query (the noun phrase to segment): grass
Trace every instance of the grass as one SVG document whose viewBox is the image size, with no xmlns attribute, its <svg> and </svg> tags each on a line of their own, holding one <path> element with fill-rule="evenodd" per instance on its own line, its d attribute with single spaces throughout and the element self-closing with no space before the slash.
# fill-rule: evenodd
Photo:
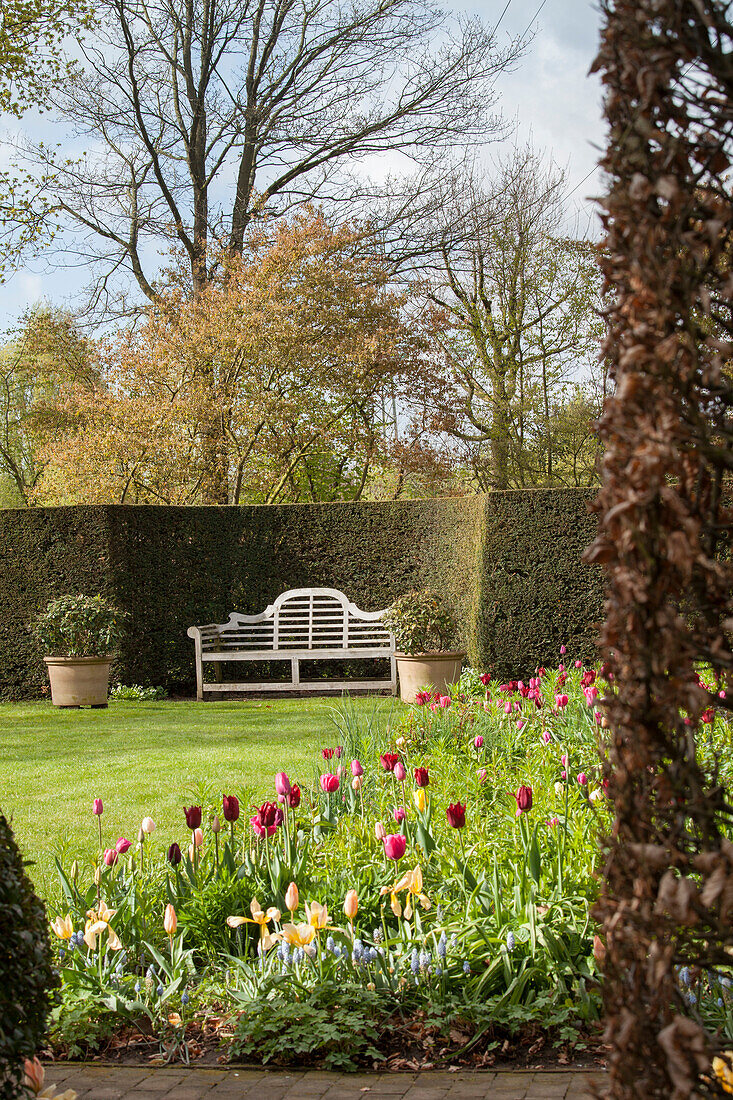
<svg viewBox="0 0 733 1100">
<path fill-rule="evenodd" d="M 340 700 L 312 698 L 264 701 L 164 702 L 113 701 L 106 710 L 58 710 L 46 702 L 0 705 L 0 810 L 10 819 L 24 855 L 36 864 L 29 870 L 39 893 L 49 898 L 57 892 L 53 855 L 67 850 L 71 858 L 89 858 L 98 847 L 97 820 L 90 809 L 95 796 L 104 800 L 103 841 L 111 847 L 120 835 L 135 841 L 142 817 L 149 814 L 158 825 L 153 839 L 156 847 L 187 839 L 182 807 L 198 801 L 202 785 L 241 797 L 243 812 L 265 797 L 274 797 L 274 773 L 283 770 L 298 782 L 312 779 L 316 753 L 322 747 L 338 743 L 332 715 Z M 348 702 L 360 712 L 371 713 L 377 705 L 387 715 L 395 703 L 390 699 L 360 698 Z"/>
</svg>

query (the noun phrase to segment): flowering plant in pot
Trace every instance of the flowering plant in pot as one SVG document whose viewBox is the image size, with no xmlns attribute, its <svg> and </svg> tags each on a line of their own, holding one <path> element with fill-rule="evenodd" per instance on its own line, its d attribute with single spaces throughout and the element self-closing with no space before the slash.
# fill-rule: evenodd
<svg viewBox="0 0 733 1100">
<path fill-rule="evenodd" d="M 439 695 L 445 696 L 448 685 L 458 680 L 466 651 L 457 648 L 458 628 L 455 616 L 442 602 L 436 593 L 426 589 L 409 592 L 395 600 L 383 618 L 382 623 L 394 634 L 397 648 L 395 655 L 399 674 L 401 700 L 414 703 L 418 690 L 430 684 Z"/>
<path fill-rule="evenodd" d="M 112 655 L 122 636 L 125 614 L 105 600 L 102 596 L 66 595 L 51 601 L 36 621 L 35 634 L 38 641 L 47 654 L 44 658 L 49 674 L 53 704 L 57 706 L 106 706 Z"/>
</svg>

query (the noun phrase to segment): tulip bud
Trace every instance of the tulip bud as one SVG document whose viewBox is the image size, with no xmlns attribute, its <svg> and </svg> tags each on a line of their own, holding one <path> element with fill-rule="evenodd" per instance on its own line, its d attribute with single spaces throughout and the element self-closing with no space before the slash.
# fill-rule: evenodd
<svg viewBox="0 0 733 1100">
<path fill-rule="evenodd" d="M 169 903 L 166 907 L 164 915 L 164 929 L 167 935 L 171 937 L 175 934 L 177 927 L 177 915 L 174 907 L 172 903 Z"/>
<path fill-rule="evenodd" d="M 195 858 L 195 847 L 193 843 L 188 846 L 188 855 L 191 862 L 193 863 Z"/>
<path fill-rule="evenodd" d="M 406 740 L 404 736 L 401 736 L 396 739 L 396 747 L 401 750 L 405 750 L 404 749 L 406 745 Z"/>
<path fill-rule="evenodd" d="M 120 837 L 117 841 L 115 847 L 117 852 L 121 855 L 126 853 L 131 847 L 131 843 L 128 839 L 124 837 Z"/>
<path fill-rule="evenodd" d="M 138 845 L 142 846 L 145 838 L 145 834 L 142 828 L 139 829 L 137 839 Z"/>
<path fill-rule="evenodd" d="M 344 912 L 348 920 L 353 922 L 358 910 L 358 897 L 357 893 L 354 889 L 350 889 L 345 896 L 344 907 Z"/>
<path fill-rule="evenodd" d="M 101 798 L 95 798 L 93 801 L 93 814 L 98 816 L 103 814 L 103 803 Z"/>
<path fill-rule="evenodd" d="M 484 783 L 487 777 L 487 768 L 482 768 L 477 771 L 477 775 L 480 783 Z"/>
<path fill-rule="evenodd" d="M 350 766 L 352 776 L 357 777 L 362 777 L 364 770 L 359 760 L 353 759 Z"/>
<path fill-rule="evenodd" d="M 556 795 L 561 796 L 564 794 L 565 788 L 563 783 L 559 781 L 555 781 L 554 788 Z"/>
<path fill-rule="evenodd" d="M 278 795 L 285 796 L 290 793 L 291 785 L 289 779 L 286 773 L 282 772 L 276 773 L 275 782 L 275 788 Z"/>
<path fill-rule="evenodd" d="M 142 831 L 146 834 L 151 834 L 155 831 L 156 826 L 153 820 L 149 817 L 145 817 L 142 821 L 141 825 Z"/>
<path fill-rule="evenodd" d="M 114 865 L 117 861 L 119 854 L 116 849 L 104 849 L 103 858 L 105 865 L 110 867 Z"/>
<path fill-rule="evenodd" d="M 169 848 L 167 857 L 169 862 L 174 866 L 179 865 L 182 859 L 182 854 L 179 845 L 174 842 Z"/>
<path fill-rule="evenodd" d="M 200 827 L 193 830 L 193 842 L 196 847 L 203 845 L 203 832 Z"/>
<path fill-rule="evenodd" d="M 363 781 L 362 776 L 358 775 L 352 779 L 351 784 L 353 791 L 359 791 L 363 785 Z"/>
<path fill-rule="evenodd" d="M 393 817 L 396 822 L 399 823 L 405 820 L 406 814 L 404 807 L 396 807 L 393 812 Z"/>
<path fill-rule="evenodd" d="M 75 859 L 72 863 L 70 871 L 72 881 L 75 883 L 77 882 L 79 875 L 79 867 L 78 863 Z"/>
<path fill-rule="evenodd" d="M 295 883 L 291 882 L 285 894 L 285 901 L 286 907 L 292 915 L 298 908 L 299 904 L 299 894 L 298 889 Z"/>
<path fill-rule="evenodd" d="M 375 837 L 378 841 L 383 841 L 386 835 L 386 830 L 381 822 L 377 821 L 375 825 L 374 831 Z"/>
<path fill-rule="evenodd" d="M 94 874 L 94 882 L 96 886 L 99 886 L 101 882 L 101 869 L 96 866 Z"/>
<path fill-rule="evenodd" d="M 398 761 L 395 765 L 393 772 L 396 780 L 399 782 L 404 782 L 407 773 L 405 768 L 402 762 Z"/>
<path fill-rule="evenodd" d="M 211 823 L 211 830 L 214 834 L 218 834 L 221 830 L 221 823 L 218 815 L 214 815 L 213 819 Z"/>
</svg>

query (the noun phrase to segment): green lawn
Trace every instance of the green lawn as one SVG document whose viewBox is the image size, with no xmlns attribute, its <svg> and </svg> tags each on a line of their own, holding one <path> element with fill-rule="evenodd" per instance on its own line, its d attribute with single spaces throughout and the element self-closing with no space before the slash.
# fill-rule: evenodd
<svg viewBox="0 0 733 1100">
<path fill-rule="evenodd" d="M 58 710 L 48 703 L 0 704 L 0 809 L 11 821 L 24 854 L 36 864 L 30 871 L 39 892 L 47 896 L 56 892 L 53 855 L 66 847 L 70 858 L 88 856 L 97 846 L 97 820 L 90 811 L 94 797 L 104 799 L 103 837 L 110 847 L 121 834 L 135 841 L 142 817 L 149 814 L 158 825 L 153 840 L 162 845 L 187 837 L 181 808 L 196 800 L 201 784 L 210 784 L 216 792 L 237 793 L 244 801 L 243 810 L 264 796 L 272 797 L 274 774 L 282 769 L 297 781 L 311 781 L 320 747 L 338 743 L 331 712 L 342 704 L 335 698 L 262 701 L 172 702 L 112 702 L 107 710 Z M 391 699 L 359 698 L 347 704 L 370 714 L 377 704 L 388 714 L 394 704 Z"/>
</svg>

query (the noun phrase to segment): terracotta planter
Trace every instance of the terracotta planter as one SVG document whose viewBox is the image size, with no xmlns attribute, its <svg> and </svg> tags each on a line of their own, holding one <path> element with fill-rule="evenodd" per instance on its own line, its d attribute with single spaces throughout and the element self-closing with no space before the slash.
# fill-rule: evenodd
<svg viewBox="0 0 733 1100">
<path fill-rule="evenodd" d="M 400 683 L 400 697 L 403 702 L 414 703 L 416 693 L 430 685 L 442 695 L 446 694 L 447 687 L 459 679 L 463 661 L 466 655 L 465 651 L 441 652 L 408 655 L 399 652 L 395 653 Z"/>
<path fill-rule="evenodd" d="M 103 707 L 107 705 L 111 657 L 45 657 L 51 688 L 52 703 L 56 706 L 65 707 L 77 707 L 82 706 Z"/>
</svg>

